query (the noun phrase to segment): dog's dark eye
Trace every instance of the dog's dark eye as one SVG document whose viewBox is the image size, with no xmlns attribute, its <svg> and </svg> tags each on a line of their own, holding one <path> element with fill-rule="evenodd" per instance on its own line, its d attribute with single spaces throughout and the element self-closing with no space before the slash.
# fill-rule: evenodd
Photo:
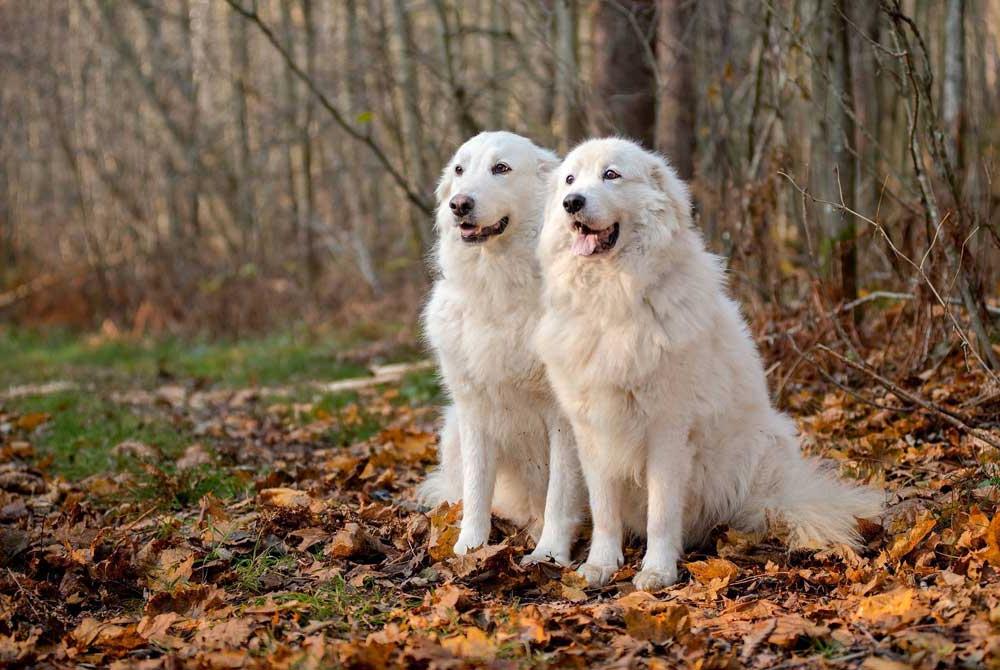
<svg viewBox="0 0 1000 670">
<path fill-rule="evenodd" d="M 455 173 L 455 174 L 460 175 L 464 172 L 463 167 L 460 165 L 456 165 L 454 169 Z"/>
<path fill-rule="evenodd" d="M 621 175 L 616 171 L 611 169 L 607 169 L 603 174 L 603 180 L 611 180 L 620 179 Z"/>
<path fill-rule="evenodd" d="M 566 184 L 571 184 L 574 182 L 575 178 L 573 175 L 567 175 L 565 179 Z"/>
<path fill-rule="evenodd" d="M 510 166 L 502 162 L 497 162 L 491 169 L 491 173 L 494 175 L 499 175 L 508 173 L 512 170 Z"/>
</svg>

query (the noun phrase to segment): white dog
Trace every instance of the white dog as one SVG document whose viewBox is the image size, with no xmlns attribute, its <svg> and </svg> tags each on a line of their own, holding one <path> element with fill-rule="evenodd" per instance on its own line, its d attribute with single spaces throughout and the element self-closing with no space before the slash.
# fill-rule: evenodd
<svg viewBox="0 0 1000 670">
<path fill-rule="evenodd" d="M 468 140 L 448 163 L 436 191 L 438 203 L 435 223 L 438 235 L 436 259 L 440 274 L 424 313 L 425 332 L 439 359 L 444 382 L 455 404 L 446 412 L 440 447 L 441 464 L 422 486 L 421 497 L 428 503 L 463 500 L 463 516 L 455 551 L 458 555 L 488 542 L 491 525 L 491 509 L 521 525 L 530 525 L 538 543 L 527 561 L 551 559 L 566 565 L 583 508 L 583 494 L 571 428 L 560 410 L 545 377 L 543 366 L 529 344 L 540 315 L 541 276 L 535 252 L 543 214 L 546 180 L 558 163 L 557 156 L 522 137 L 506 132 L 486 132 Z"/>
<path fill-rule="evenodd" d="M 880 505 L 875 492 L 842 483 L 800 453 L 793 422 L 772 407 L 760 359 L 736 304 L 725 294 L 721 260 L 707 252 L 691 221 L 688 190 L 664 160 L 623 139 L 600 139 L 585 142 L 570 153 L 557 171 L 539 246 L 544 278 L 544 313 L 534 339 L 559 400 L 572 423 L 589 492 L 593 531 L 588 559 L 578 570 L 592 586 L 606 583 L 621 564 L 625 528 L 647 537 L 647 550 L 634 583 L 638 589 L 653 590 L 674 583 L 683 546 L 700 542 L 715 524 L 724 523 L 743 529 L 762 529 L 768 510 L 784 518 L 797 546 L 858 542 L 855 517 L 876 514 Z"/>
</svg>

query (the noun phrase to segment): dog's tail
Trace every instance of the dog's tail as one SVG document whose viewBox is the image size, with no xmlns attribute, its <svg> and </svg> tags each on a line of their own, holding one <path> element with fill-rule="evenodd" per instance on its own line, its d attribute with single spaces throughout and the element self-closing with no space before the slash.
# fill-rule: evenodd
<svg viewBox="0 0 1000 670">
<path fill-rule="evenodd" d="M 793 547 L 814 548 L 838 544 L 846 544 L 856 548 L 863 544 L 857 525 L 857 519 L 878 516 L 883 506 L 883 496 L 871 489 L 843 481 L 828 467 L 818 460 L 805 458 L 799 454 L 796 440 L 794 457 L 788 458 L 784 464 L 780 495 L 774 506 L 791 532 L 790 543 Z"/>
<path fill-rule="evenodd" d="M 434 507 L 443 502 L 458 502 L 462 496 L 462 465 L 458 423 L 455 407 L 446 407 L 439 443 L 439 465 L 417 489 L 417 501 L 424 505 Z"/>
</svg>

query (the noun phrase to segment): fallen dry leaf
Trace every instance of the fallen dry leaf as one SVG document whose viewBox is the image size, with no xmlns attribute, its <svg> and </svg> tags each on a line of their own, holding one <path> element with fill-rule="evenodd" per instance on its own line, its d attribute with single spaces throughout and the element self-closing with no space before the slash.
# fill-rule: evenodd
<svg viewBox="0 0 1000 670">
<path fill-rule="evenodd" d="M 46 422 L 52 417 L 47 413 L 39 412 L 25 414 L 19 417 L 16 422 L 16 426 L 21 429 L 29 432 Z"/>
<path fill-rule="evenodd" d="M 312 500 L 307 493 L 295 489 L 287 488 L 272 488 L 262 490 L 258 495 L 261 504 L 267 506 L 281 508 L 307 508 L 311 504 Z"/>
<path fill-rule="evenodd" d="M 895 562 L 901 560 L 916 548 L 920 543 L 930 532 L 936 524 L 935 520 L 931 518 L 926 518 L 919 521 L 904 535 L 895 540 L 887 553 L 889 559 Z"/>
<path fill-rule="evenodd" d="M 900 587 L 890 592 L 865 598 L 860 602 L 854 618 L 889 629 L 916 622 L 928 614 L 928 610 L 921 602 L 917 590 L 907 587 Z"/>
<path fill-rule="evenodd" d="M 362 552 L 366 545 L 365 534 L 360 525 L 352 522 L 345 525 L 342 529 L 337 532 L 327 546 L 325 552 L 328 555 L 334 558 L 347 558 L 353 556 Z"/>
<path fill-rule="evenodd" d="M 1000 568 L 1000 511 L 994 516 L 987 529 L 985 536 L 986 540 L 985 559 L 995 567 Z"/>
<path fill-rule="evenodd" d="M 637 607 L 629 607 L 625 609 L 623 616 L 628 634 L 634 638 L 659 644 L 663 644 L 670 640 L 687 634 L 690 629 L 690 620 L 688 608 L 684 605 L 668 603 L 648 610 Z"/>
<path fill-rule="evenodd" d="M 715 580 L 721 580 L 723 584 L 727 584 L 738 575 L 739 569 L 735 564 L 728 560 L 720 558 L 713 558 L 705 561 L 688 562 L 685 566 L 695 579 L 699 582 L 706 585 Z"/>
<path fill-rule="evenodd" d="M 484 631 L 476 627 L 466 627 L 460 634 L 440 640 L 442 647 L 454 655 L 462 658 L 491 661 L 495 658 L 497 650 L 495 644 Z"/>
</svg>

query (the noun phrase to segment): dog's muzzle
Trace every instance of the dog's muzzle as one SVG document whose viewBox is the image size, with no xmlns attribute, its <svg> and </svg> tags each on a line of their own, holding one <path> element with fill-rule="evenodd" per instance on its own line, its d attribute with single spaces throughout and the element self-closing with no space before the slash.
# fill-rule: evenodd
<svg viewBox="0 0 1000 670">
<path fill-rule="evenodd" d="M 476 244 L 484 242 L 490 238 L 501 235 L 505 230 L 509 222 L 509 217 L 505 216 L 491 226 L 482 226 L 478 225 L 473 221 L 467 219 L 459 222 L 459 227 L 462 241 L 468 244 Z"/>
<path fill-rule="evenodd" d="M 620 229 L 618 221 L 603 229 L 592 229 L 580 220 L 573 220 L 572 225 L 574 237 L 571 247 L 571 252 L 578 256 L 589 257 L 604 253 L 612 249 L 618 240 Z"/>
</svg>

